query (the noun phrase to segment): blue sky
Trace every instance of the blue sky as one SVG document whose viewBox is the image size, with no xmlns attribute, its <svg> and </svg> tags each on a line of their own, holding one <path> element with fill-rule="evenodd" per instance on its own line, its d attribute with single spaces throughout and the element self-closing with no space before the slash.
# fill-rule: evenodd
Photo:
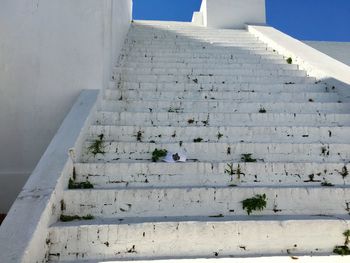
<svg viewBox="0 0 350 263">
<path fill-rule="evenodd" d="M 304 40 L 342 41 L 350 41 L 350 0 L 266 0 L 267 16 L 268 24 L 277 28 L 299 39 Z M 202 0 L 134 0 L 134 19 L 145 19 L 183 21 L 191 21 L 193 11 L 198 11 Z"/>
</svg>

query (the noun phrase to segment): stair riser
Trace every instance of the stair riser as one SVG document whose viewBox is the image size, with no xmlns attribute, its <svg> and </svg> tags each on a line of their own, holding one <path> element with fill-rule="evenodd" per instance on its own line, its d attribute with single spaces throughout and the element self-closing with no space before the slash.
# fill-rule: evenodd
<svg viewBox="0 0 350 263">
<path fill-rule="evenodd" d="M 97 116 L 98 121 L 95 124 L 108 125 L 126 125 L 149 126 L 189 126 L 188 120 L 194 120 L 192 126 L 204 126 L 208 127 L 215 126 L 221 126 L 224 122 L 226 126 L 271 126 L 317 126 L 350 126 L 350 116 L 346 114 L 292 114 L 286 113 L 276 114 L 266 113 L 268 114 L 254 113 L 249 114 L 225 113 L 198 113 L 159 113 L 123 112 L 119 113 L 111 112 L 100 112 Z M 209 115 L 209 122 L 202 123 L 208 119 Z"/>
<path fill-rule="evenodd" d="M 71 215 L 84 215 L 91 214 L 98 217 L 119 218 L 137 217 L 206 216 L 213 216 L 221 214 L 227 216 L 247 215 L 247 211 L 243 210 L 242 205 L 242 201 L 246 199 L 251 198 L 258 194 L 266 194 L 267 200 L 266 210 L 260 211 L 253 211 L 252 214 L 257 215 L 323 215 L 348 214 L 347 205 L 350 201 L 350 193 L 347 189 L 331 187 L 289 188 L 272 188 L 264 187 L 248 188 L 235 187 L 231 188 L 174 188 L 152 189 L 129 189 L 125 190 L 121 189 L 116 190 L 112 189 L 96 190 L 71 190 L 64 193 L 64 200 L 67 200 L 64 214 Z"/>
<path fill-rule="evenodd" d="M 265 45 L 261 42 L 258 42 L 256 38 L 249 35 L 221 35 L 199 34 L 182 34 L 177 36 L 174 34 L 167 34 L 163 35 L 159 34 L 129 34 L 126 43 L 140 43 L 144 43 L 144 41 L 148 41 L 154 43 L 165 44 L 170 42 L 173 43 L 193 43 L 198 45 L 203 43 L 208 44 L 224 43 L 230 45 L 237 43 L 239 44 L 252 43 L 256 43 L 261 45 Z"/>
<path fill-rule="evenodd" d="M 243 141 L 248 142 L 278 142 L 315 143 L 321 142 L 334 143 L 349 143 L 350 127 L 326 127 L 322 128 L 308 127 L 218 127 L 148 127 L 126 126 L 92 126 L 89 131 L 90 139 L 95 139 L 99 134 L 104 134 L 104 139 L 109 141 L 128 142 L 135 142 L 138 140 L 145 142 L 154 141 L 157 143 L 167 143 L 169 142 L 176 143 L 180 141 L 186 142 L 190 142 L 199 137 L 208 142 L 239 142 Z M 140 134 L 138 139 L 138 134 Z"/>
<path fill-rule="evenodd" d="M 277 93 L 286 92 L 300 92 L 298 93 L 307 92 L 317 92 L 334 93 L 333 89 L 328 89 L 326 85 L 314 84 L 295 84 L 291 85 L 283 84 L 267 84 L 259 83 L 261 84 L 247 83 L 221 84 L 200 84 L 190 83 L 192 84 L 184 83 L 153 83 L 121 82 L 117 78 L 115 82 L 110 82 L 110 88 L 128 90 L 149 91 L 153 92 L 158 91 L 165 91 L 180 92 L 195 91 L 199 92 L 204 91 L 216 91 L 223 92 L 221 91 L 233 92 L 237 91 L 244 92 L 273 92 Z M 325 92 L 327 88 L 328 92 Z"/>
<path fill-rule="evenodd" d="M 121 50 L 122 54 L 126 55 L 130 52 L 142 53 L 144 54 L 149 52 L 149 53 L 157 55 L 158 54 L 174 54 L 178 53 L 195 54 L 235 54 L 258 55 L 269 55 L 274 54 L 279 55 L 275 52 L 269 48 L 263 47 L 256 47 L 254 46 L 250 48 L 248 47 L 244 48 L 234 47 L 216 47 L 200 45 L 191 45 L 187 46 L 179 45 L 181 46 L 176 45 L 164 46 L 159 46 L 154 47 L 153 45 L 147 46 L 143 44 L 135 44 Z"/>
<path fill-rule="evenodd" d="M 176 258 L 191 257 L 210 258 L 215 257 L 216 253 L 220 257 L 235 255 L 248 256 L 264 254 L 308 254 L 331 253 L 335 245 L 344 243 L 341 233 L 348 228 L 349 221 L 333 220 L 318 220 L 313 221 L 287 221 L 282 224 L 278 222 L 261 221 L 205 222 L 174 222 L 110 225 L 89 225 L 74 227 L 52 228 L 50 237 L 51 247 L 51 254 L 60 254 L 59 260 L 74 260 L 90 258 L 101 259 L 115 258 L 124 259 L 151 258 Z M 57 257 L 51 256 L 51 260 L 57 260 Z"/>
<path fill-rule="evenodd" d="M 189 76 L 181 75 L 177 76 L 171 75 L 136 75 L 131 73 L 129 74 L 124 74 L 120 76 L 117 73 L 114 77 L 117 81 L 120 77 L 122 81 L 131 82 L 150 82 L 155 83 L 159 82 L 172 83 L 177 84 L 175 83 L 200 84 L 228 84 L 241 82 L 266 83 L 280 83 L 280 84 L 292 82 L 301 84 L 302 83 L 308 83 L 310 84 L 315 82 L 315 78 L 310 78 L 294 76 L 274 76 L 262 74 L 262 76 L 237 75 L 223 76 L 203 76 L 187 75 Z"/>
<path fill-rule="evenodd" d="M 132 49 L 123 57 L 142 57 L 165 58 L 163 57 L 170 58 L 198 58 L 196 57 L 205 58 L 228 58 L 232 59 L 241 58 L 255 58 L 276 59 L 278 58 L 283 60 L 283 56 L 270 52 L 266 50 L 263 52 L 256 52 L 252 53 L 246 52 L 241 51 L 241 52 L 201 52 L 195 51 L 191 52 L 191 50 L 183 51 L 170 50 L 166 51 L 140 51 Z"/>
<path fill-rule="evenodd" d="M 275 143 L 253 143 L 249 144 L 243 143 L 184 143 L 180 147 L 180 143 L 166 144 L 114 142 L 106 142 L 104 146 L 105 155 L 99 154 L 95 156 L 86 149 L 90 144 L 86 143 L 82 160 L 91 162 L 98 161 L 102 159 L 106 161 L 139 160 L 150 161 L 152 157 L 152 152 L 156 149 L 166 149 L 170 152 L 177 152 L 179 151 L 187 153 L 188 159 L 196 159 L 199 161 L 240 161 L 242 154 L 252 153 L 254 158 L 268 162 L 350 162 L 350 144 L 331 144 L 327 145 L 319 144 L 297 144 L 285 143 L 281 144 Z"/>
<path fill-rule="evenodd" d="M 339 102 L 339 95 L 332 93 L 289 93 L 277 94 L 254 92 L 233 92 L 235 91 L 227 92 L 197 92 L 199 91 L 191 92 L 164 92 L 160 91 L 154 92 L 138 92 L 134 91 L 112 90 L 105 90 L 105 99 L 108 100 L 141 100 L 151 100 L 156 97 L 160 100 L 181 101 L 204 100 L 202 101 L 221 100 L 235 102 L 243 101 L 246 103 L 248 102 L 271 103 L 276 101 L 281 102 L 301 102 L 305 103 L 310 101 L 311 98 L 315 102 Z"/>
<path fill-rule="evenodd" d="M 116 111 L 121 112 L 125 111 L 134 112 L 167 112 L 184 113 L 188 112 L 195 113 L 201 112 L 242 113 L 258 113 L 262 108 L 266 110 L 266 112 L 273 113 L 294 113 L 298 114 L 305 113 L 315 113 L 313 114 L 322 113 L 348 113 L 350 108 L 349 103 L 319 103 L 315 102 L 301 103 L 265 103 L 261 104 L 257 103 L 232 103 L 224 101 L 195 101 L 191 102 L 185 101 L 126 101 L 128 102 L 120 101 L 103 101 L 102 105 L 102 109 L 106 111 Z"/>
<path fill-rule="evenodd" d="M 132 63 L 147 62 L 154 62 L 159 63 L 168 62 L 172 63 L 177 62 L 187 63 L 216 64 L 226 65 L 235 64 L 240 64 L 244 63 L 251 64 L 266 64 L 264 63 L 282 64 L 286 63 L 285 60 L 276 57 L 267 59 L 268 58 L 257 58 L 253 57 L 239 58 L 234 58 L 232 59 L 228 57 L 226 58 L 221 58 L 191 57 L 185 57 L 181 58 L 177 57 L 158 57 L 132 56 L 124 58 L 123 63 L 127 63 L 132 62 Z"/>
<path fill-rule="evenodd" d="M 203 76 L 207 76 L 211 75 L 216 76 L 235 76 L 244 75 L 265 76 L 295 76 L 306 77 L 306 73 L 304 71 L 296 70 L 271 70 L 255 69 L 247 70 L 249 69 L 223 70 L 205 70 L 201 69 L 197 70 L 189 69 L 185 69 L 177 68 L 179 69 L 160 68 L 156 69 L 152 68 L 119 68 L 112 73 L 117 74 L 128 75 L 132 74 L 145 75 L 179 75 Z"/>
<path fill-rule="evenodd" d="M 244 63 L 249 64 L 266 64 L 266 63 L 280 64 L 287 63 L 282 59 L 277 57 L 266 59 L 268 58 L 257 58 L 253 57 L 239 58 L 235 58 L 231 59 L 230 57 L 224 58 L 213 58 L 199 57 L 195 58 L 191 57 L 185 57 L 181 58 L 177 57 L 154 57 L 136 56 L 134 57 L 130 56 L 124 59 L 124 63 L 127 62 L 139 63 L 140 62 L 157 62 L 155 63 L 162 62 L 160 63 L 167 62 L 173 63 L 175 62 L 190 63 L 213 64 L 229 65 L 232 64 L 240 64 Z"/>
<path fill-rule="evenodd" d="M 265 164 L 257 163 L 230 163 L 187 163 L 183 164 L 151 163 L 87 164 L 78 164 L 75 166 L 76 176 L 76 181 L 81 182 L 90 181 L 95 187 L 108 188 L 126 188 L 173 187 L 201 187 L 205 186 L 210 187 L 214 186 L 219 187 L 224 187 L 234 184 L 238 186 L 262 186 L 266 185 L 287 186 L 295 185 L 302 186 L 319 186 L 325 182 L 338 185 L 349 184 L 350 176 L 344 177 L 340 174 L 345 166 L 344 164 L 310 163 L 269 163 Z M 230 164 L 235 171 L 232 175 L 225 170 L 231 170 L 229 166 Z M 238 175 L 237 172 L 238 164 L 242 174 Z M 350 165 L 346 167 L 350 172 Z"/>
<path fill-rule="evenodd" d="M 227 71 L 238 69 L 262 69 L 269 70 L 267 69 L 280 70 L 297 70 L 299 65 L 291 64 L 285 64 L 283 61 L 283 64 L 251 64 L 253 63 L 247 64 L 232 64 L 225 65 L 217 63 L 213 64 L 191 63 L 193 64 L 185 63 L 180 63 L 168 62 L 170 63 L 162 62 L 164 63 L 144 62 L 136 63 L 128 62 L 125 66 L 133 68 L 138 68 L 142 69 L 143 68 L 147 69 L 152 68 L 156 68 L 163 69 L 168 68 L 172 69 L 177 68 L 175 69 L 192 70 L 196 70 L 201 73 L 201 70 L 207 71 L 216 70 L 229 70 Z"/>
</svg>

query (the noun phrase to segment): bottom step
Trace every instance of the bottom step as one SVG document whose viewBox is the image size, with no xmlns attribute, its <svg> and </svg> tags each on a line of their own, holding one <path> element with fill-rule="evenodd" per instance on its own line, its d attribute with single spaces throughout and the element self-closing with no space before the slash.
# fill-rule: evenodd
<svg viewBox="0 0 350 263">
<path fill-rule="evenodd" d="M 123 221 L 119 221 L 111 219 L 97 219 L 90 221 L 75 221 L 67 223 L 58 223 L 51 227 L 50 238 L 50 261 L 84 260 L 133 259 L 166 259 L 197 258 L 234 257 L 310 255 L 331 255 L 335 246 L 344 245 L 345 239 L 343 233 L 349 229 L 350 218 L 346 216 L 339 217 L 311 216 L 253 216 L 249 217 L 186 218 L 165 218 L 156 222 L 151 218 L 130 219 Z"/>
<path fill-rule="evenodd" d="M 206 259 L 208 258 L 188 259 L 180 259 L 158 260 L 144 260 L 136 261 L 136 263 L 190 263 L 331 263 L 349 263 L 349 257 L 335 256 L 294 256 L 290 255 L 290 256 L 261 257 L 257 257 L 221 258 Z M 115 261 L 85 260 L 81 261 L 79 260 L 73 262 L 78 263 L 130 263 L 130 261 Z M 72 261 L 64 261 L 68 263 Z"/>
</svg>

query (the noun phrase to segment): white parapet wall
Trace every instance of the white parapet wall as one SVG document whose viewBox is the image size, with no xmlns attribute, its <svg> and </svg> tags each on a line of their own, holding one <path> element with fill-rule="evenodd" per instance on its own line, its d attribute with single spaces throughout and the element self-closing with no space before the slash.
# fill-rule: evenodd
<svg viewBox="0 0 350 263">
<path fill-rule="evenodd" d="M 244 28 L 246 23 L 255 23 L 266 24 L 266 13 L 265 0 L 203 0 L 201 7 L 200 12 L 195 12 L 193 16 L 192 22 L 196 25 L 201 25 L 206 27 L 217 28 L 226 28 L 230 29 L 235 28 Z"/>
<path fill-rule="evenodd" d="M 302 41 L 306 44 L 342 62 L 350 66 L 350 42 L 345 42 L 325 41 Z"/>
<path fill-rule="evenodd" d="M 265 25 L 247 25 L 247 30 L 264 42 L 270 47 L 287 58 L 291 58 L 293 64 L 299 65 L 302 69 L 306 70 L 309 75 L 314 77 L 336 87 L 338 92 L 342 95 L 348 97 L 350 96 L 350 66 L 345 64 L 298 40 L 272 27 Z"/>
<path fill-rule="evenodd" d="M 67 188 L 69 178 L 72 174 L 74 157 L 77 153 L 74 149 L 80 149 L 86 135 L 84 133 L 91 124 L 94 117 L 93 113 L 97 106 L 98 90 L 85 90 L 81 94 L 59 129 L 34 171 L 13 205 L 9 213 L 0 228 L 0 261 L 5 263 L 19 263 L 46 262 L 49 240 L 49 235 L 48 228 L 52 223 L 56 222 L 61 212 L 61 202 L 64 188 Z"/>
<path fill-rule="evenodd" d="M 106 86 L 111 74 L 112 64 L 116 61 L 129 28 L 131 19 L 132 0 L 52 0 L 48 1 L 32 0 L 2 0 L 0 10 L 0 148 L 4 149 L 0 153 L 0 213 L 6 213 L 59 127 L 60 124 L 83 89 L 100 89 Z"/>
</svg>

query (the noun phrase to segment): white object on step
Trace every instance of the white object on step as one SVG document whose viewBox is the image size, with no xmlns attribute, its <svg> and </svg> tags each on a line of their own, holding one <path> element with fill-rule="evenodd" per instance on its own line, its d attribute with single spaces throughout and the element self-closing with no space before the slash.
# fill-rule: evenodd
<svg viewBox="0 0 350 263">
<path fill-rule="evenodd" d="M 178 153 L 174 153 L 168 152 L 166 156 L 164 157 L 163 161 L 168 163 L 185 162 L 186 162 L 187 158 L 185 154 L 177 152 Z"/>
</svg>

